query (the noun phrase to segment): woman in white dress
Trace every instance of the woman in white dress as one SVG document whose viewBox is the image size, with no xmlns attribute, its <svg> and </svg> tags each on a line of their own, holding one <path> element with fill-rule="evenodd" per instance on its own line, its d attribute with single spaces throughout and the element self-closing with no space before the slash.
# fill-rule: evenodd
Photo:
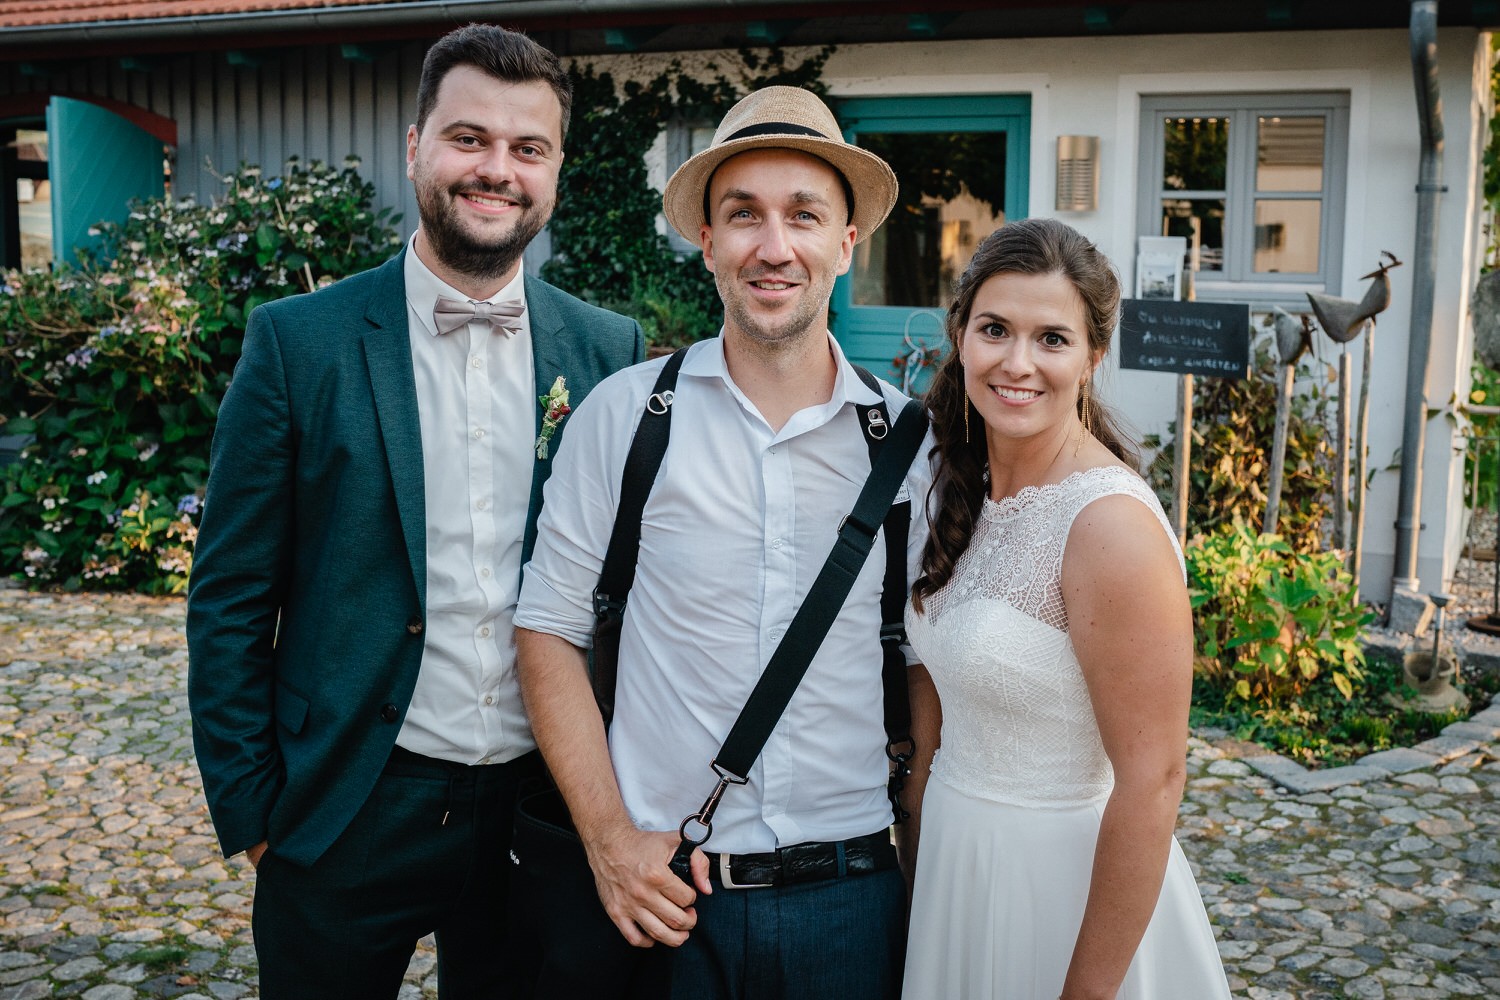
<svg viewBox="0 0 1500 1000">
<path fill-rule="evenodd" d="M 1105 355 L 1119 312 L 1119 283 L 1108 260 L 1082 235 L 1053 219 L 1010 223 L 982 242 L 961 281 L 946 323 L 952 349 L 928 393 L 941 469 L 930 512 L 932 531 L 908 616 L 909 636 L 938 689 L 942 705 L 941 743 L 925 792 L 904 991 L 905 1000 L 1211 1000 L 1230 995 L 1215 941 L 1190 868 L 1172 834 L 1183 787 L 1192 654 L 1192 626 L 1180 551 L 1154 494 L 1124 460 L 1129 454 L 1091 393 L 1090 376 Z"/>
</svg>

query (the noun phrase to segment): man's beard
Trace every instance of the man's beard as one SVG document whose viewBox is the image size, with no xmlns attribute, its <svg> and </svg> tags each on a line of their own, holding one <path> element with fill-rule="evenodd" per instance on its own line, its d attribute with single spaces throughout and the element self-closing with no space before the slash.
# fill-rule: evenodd
<svg viewBox="0 0 1500 1000">
<path fill-rule="evenodd" d="M 538 211 L 532 198 L 510 186 L 469 183 L 448 188 L 446 201 L 431 186 L 417 189 L 419 216 L 427 243 L 445 267 L 476 280 L 487 281 L 504 276 L 518 261 L 529 244 L 546 224 L 551 213 L 551 204 Z M 496 195 L 514 201 L 520 210 L 509 228 L 484 240 L 471 233 L 459 218 L 458 198 L 464 193 Z"/>
<path fill-rule="evenodd" d="M 742 282 L 778 278 L 779 268 L 753 268 L 734 276 L 714 275 L 728 319 L 753 342 L 768 347 L 799 341 L 822 316 L 827 305 L 829 290 L 818 288 L 809 273 L 796 273 L 792 275 L 803 286 L 803 296 L 789 312 L 773 317 L 757 317 L 750 311 L 748 295 L 741 286 Z"/>
</svg>

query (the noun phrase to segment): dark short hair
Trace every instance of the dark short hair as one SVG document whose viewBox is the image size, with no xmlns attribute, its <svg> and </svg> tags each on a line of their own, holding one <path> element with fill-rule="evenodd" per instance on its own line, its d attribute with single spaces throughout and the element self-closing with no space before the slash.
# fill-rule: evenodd
<svg viewBox="0 0 1500 1000">
<path fill-rule="evenodd" d="M 525 35 L 492 25 L 471 24 L 447 33 L 429 49 L 425 58 L 418 88 L 417 128 L 422 129 L 434 106 L 443 79 L 455 66 L 470 65 L 501 81 L 517 83 L 542 82 L 551 87 L 560 104 L 562 137 L 566 136 L 569 127 L 572 101 L 572 85 L 566 70 L 557 56 Z"/>
</svg>

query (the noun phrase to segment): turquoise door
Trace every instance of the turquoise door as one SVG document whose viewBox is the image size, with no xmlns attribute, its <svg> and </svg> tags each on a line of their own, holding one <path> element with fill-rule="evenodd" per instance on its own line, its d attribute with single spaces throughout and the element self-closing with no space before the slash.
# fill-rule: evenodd
<svg viewBox="0 0 1500 1000">
<path fill-rule="evenodd" d="M 47 103 L 48 171 L 51 190 L 53 253 L 57 263 L 76 261 L 75 248 L 92 246 L 99 241 L 87 231 L 101 221 L 124 221 L 130 199 L 161 196 L 165 191 L 164 148 L 162 141 L 110 111 L 87 102 L 54 96 Z"/>
<path fill-rule="evenodd" d="M 892 363 L 910 356 L 913 349 L 938 348 L 944 343 L 943 318 L 955 284 L 980 240 L 1004 222 L 1028 214 L 1030 96 L 863 98 L 840 101 L 837 108 L 848 140 L 885 158 L 899 177 L 900 197 L 888 221 L 857 248 L 851 272 L 838 280 L 833 295 L 833 330 L 849 358 L 900 385 L 905 378 L 913 391 L 924 389 L 930 372 Z"/>
</svg>

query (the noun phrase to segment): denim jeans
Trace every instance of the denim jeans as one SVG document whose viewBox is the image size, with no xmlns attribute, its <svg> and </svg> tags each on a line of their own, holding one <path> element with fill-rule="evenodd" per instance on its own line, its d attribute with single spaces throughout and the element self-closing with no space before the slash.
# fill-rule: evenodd
<svg viewBox="0 0 1500 1000">
<path fill-rule="evenodd" d="M 688 940 L 672 957 L 672 999 L 681 1000 L 895 1000 L 900 992 L 905 942 L 906 890 L 901 871 L 893 870 L 779 887 L 732 889 L 717 885 L 710 896 L 699 895 L 696 905 L 699 920 Z"/>
</svg>

